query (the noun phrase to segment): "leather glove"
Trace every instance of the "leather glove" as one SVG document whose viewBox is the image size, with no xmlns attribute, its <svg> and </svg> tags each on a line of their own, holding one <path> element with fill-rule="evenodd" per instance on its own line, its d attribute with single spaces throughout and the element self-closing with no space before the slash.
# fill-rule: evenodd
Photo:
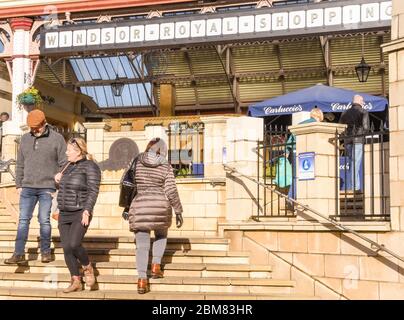
<svg viewBox="0 0 404 320">
<path fill-rule="evenodd" d="M 129 218 L 129 212 L 128 214 L 129 208 L 125 208 L 122 214 L 122 218 L 125 220 L 128 220 Z"/>
<path fill-rule="evenodd" d="M 176 213 L 176 227 L 179 228 L 183 225 L 183 218 L 181 213 Z"/>
</svg>

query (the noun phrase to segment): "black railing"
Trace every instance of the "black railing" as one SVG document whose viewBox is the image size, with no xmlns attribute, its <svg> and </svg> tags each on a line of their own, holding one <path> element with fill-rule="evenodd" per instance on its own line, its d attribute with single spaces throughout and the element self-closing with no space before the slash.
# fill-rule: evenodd
<svg viewBox="0 0 404 320">
<path fill-rule="evenodd" d="M 187 122 L 176 122 L 169 124 L 167 132 L 168 136 L 168 161 L 173 167 L 175 176 L 179 178 L 194 177 L 204 177 L 204 171 L 203 155 L 204 149 L 204 125 L 202 122 L 198 122 L 190 124 Z"/>
<path fill-rule="evenodd" d="M 335 166 L 336 166 L 339 179 L 336 180 L 335 190 L 336 198 L 336 209 L 337 215 L 331 217 L 343 221 L 386 220 L 390 220 L 389 207 L 389 173 L 388 169 L 389 153 L 389 132 L 384 130 L 382 126 L 377 132 L 373 126 L 368 132 L 357 134 L 355 128 L 340 134 L 336 133 L 335 140 L 339 142 L 335 144 L 336 161 Z"/>
<path fill-rule="evenodd" d="M 278 191 L 287 196 L 287 197 L 280 197 L 271 189 L 265 188 L 261 190 L 258 184 L 258 201 L 259 205 L 258 216 L 279 217 L 291 217 L 295 216 L 294 204 L 292 201 L 288 201 L 288 197 L 294 199 L 296 198 L 296 156 L 295 139 L 286 126 L 265 126 L 264 131 L 264 138 L 263 142 L 258 142 L 257 153 L 258 178 L 266 185 L 272 186 Z"/>
<path fill-rule="evenodd" d="M 13 159 L 9 159 L 11 160 L 3 161 L 5 160 L 0 160 L 0 182 L 2 182 L 2 178 L 1 174 L 5 173 L 6 174 L 10 174 L 14 181 L 15 179 L 15 173 L 13 169 L 12 168 L 16 163 L 17 162 Z"/>
<path fill-rule="evenodd" d="M 358 232 L 329 217 L 327 213 L 324 214 L 296 200 L 288 198 L 286 199 L 294 203 L 296 209 L 296 213 L 305 219 L 307 219 L 307 213 L 312 214 L 317 218 L 313 221 L 314 220 L 307 220 L 315 223 L 319 222 L 324 225 L 328 228 L 330 228 L 330 225 L 343 232 L 347 232 L 354 235 L 365 242 L 370 244 L 370 250 L 376 255 L 380 255 L 380 252 L 384 252 L 392 256 L 400 261 L 404 262 L 404 258 L 399 254 L 389 249 L 383 244 L 381 244 L 363 235 L 363 233 Z M 264 184 L 260 181 L 242 173 L 235 168 L 229 166 L 225 164 L 223 165 L 227 173 L 231 175 L 236 174 L 260 186 L 265 189 L 270 189 L 280 197 L 287 198 L 287 196 L 281 193 L 274 188 L 270 186 Z"/>
</svg>

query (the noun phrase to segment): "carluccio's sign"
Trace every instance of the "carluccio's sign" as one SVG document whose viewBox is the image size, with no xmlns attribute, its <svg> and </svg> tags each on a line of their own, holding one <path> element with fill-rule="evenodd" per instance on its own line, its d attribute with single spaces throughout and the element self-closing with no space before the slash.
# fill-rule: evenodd
<svg viewBox="0 0 404 320">
<path fill-rule="evenodd" d="M 348 1 L 329 1 L 299 5 L 292 5 L 258 9 L 242 10 L 235 12 L 199 14 L 170 18 L 165 17 L 140 20 L 132 20 L 107 23 L 67 25 L 51 29 L 44 28 L 41 34 L 41 53 L 45 55 L 75 53 L 83 53 L 92 51 L 124 49 L 163 47 L 191 44 L 198 44 L 206 42 L 215 43 L 220 43 L 280 38 L 309 34 L 316 35 L 374 29 L 388 28 L 391 24 L 392 6 L 392 1 L 374 0 L 352 0 Z"/>
</svg>

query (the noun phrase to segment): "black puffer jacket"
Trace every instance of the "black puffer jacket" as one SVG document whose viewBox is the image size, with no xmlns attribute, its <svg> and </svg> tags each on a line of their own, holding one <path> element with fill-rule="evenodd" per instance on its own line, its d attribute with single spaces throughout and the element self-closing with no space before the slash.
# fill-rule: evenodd
<svg viewBox="0 0 404 320">
<path fill-rule="evenodd" d="M 93 161 L 84 159 L 75 163 L 71 163 L 62 176 L 59 186 L 59 190 L 57 198 L 59 211 L 70 211 L 88 210 L 91 214 L 94 207 L 98 196 L 101 177 L 101 172 L 99 166 Z"/>
<path fill-rule="evenodd" d="M 347 110 L 342 114 L 339 122 L 342 124 L 346 124 L 347 128 L 344 134 L 349 137 L 356 136 L 354 139 L 346 139 L 345 143 L 352 143 L 352 140 L 355 143 L 364 143 L 365 139 L 362 135 L 366 134 L 369 130 L 369 113 L 364 109 L 359 104 L 353 103 L 351 108 Z"/>
</svg>

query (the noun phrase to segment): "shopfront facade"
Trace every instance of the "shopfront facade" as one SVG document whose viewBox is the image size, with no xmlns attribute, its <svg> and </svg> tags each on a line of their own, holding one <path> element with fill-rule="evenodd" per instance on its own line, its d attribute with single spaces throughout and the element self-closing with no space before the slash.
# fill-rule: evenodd
<svg viewBox="0 0 404 320">
<path fill-rule="evenodd" d="M 385 161 L 388 165 L 381 175 L 388 186 L 389 219 L 366 221 L 342 221 L 342 225 L 391 250 L 399 256 L 403 257 L 404 221 L 402 187 L 402 125 L 400 92 L 402 83 L 401 56 L 404 33 L 399 22 L 404 13 L 403 1 L 330 1 L 287 4 L 283 1 L 232 2 L 220 1 L 199 6 L 189 1 L 142 1 L 110 2 L 93 0 L 82 7 L 73 2 L 56 4 L 60 16 L 47 28 L 38 26 L 36 47 L 39 66 L 28 50 L 28 39 L 36 20 L 31 17 L 13 17 L 10 22 L 24 44 L 25 56 L 12 56 L 13 66 L 7 61 L 12 79 L 20 84 L 13 91 L 13 96 L 29 84 L 21 74 L 28 73 L 41 79 L 41 65 L 48 67 L 48 80 L 57 81 L 64 91 L 74 88 L 70 96 L 86 112 L 77 112 L 77 118 L 87 130 L 88 146 L 103 169 L 103 183 L 92 233 L 100 235 L 129 235 L 116 202 L 119 192 L 119 179 L 125 167 L 117 157 L 127 149 L 141 151 L 152 136 L 168 137 L 170 124 L 177 121 L 203 123 L 202 140 L 174 137 L 176 145 L 200 151 L 197 162 L 204 165 L 204 175 L 176 179 L 184 204 L 184 226 L 183 230 L 170 229 L 171 234 L 181 237 L 222 237 L 230 240 L 229 249 L 251 253 L 249 264 L 274 265 L 273 279 L 287 279 L 296 282 L 295 292 L 309 296 L 333 299 L 403 299 L 402 261 L 395 256 L 373 247 L 369 242 L 314 215 L 300 206 L 295 216 L 262 216 L 262 198 L 271 196 L 253 180 L 261 182 L 263 154 L 256 149 L 264 139 L 263 119 L 244 116 L 249 104 L 319 83 L 353 89 L 389 98 L 389 143 L 376 150 L 382 156 L 373 161 Z M 339 214 L 335 187 L 340 174 L 335 136 L 344 130 L 343 126 L 333 123 L 317 123 L 290 127 L 296 138 L 296 153 L 314 156 L 315 169 L 311 179 L 298 179 L 296 200 L 329 218 Z M 121 82 L 129 91 L 143 88 L 144 94 L 137 104 L 122 95 L 120 103 L 109 93 L 114 82 Z M 354 70 L 363 53 L 373 68 L 367 83 L 359 83 Z M 7 136 L 16 137 L 25 114 L 13 104 L 13 119 Z M 2 190 L 11 200 L 14 186 L 10 181 Z M 375 173 L 364 167 L 366 178 Z M 123 129 L 121 123 L 132 122 L 128 129 Z M 277 197 L 271 200 L 274 206 L 280 205 Z M 92 121 L 101 114 L 109 118 Z M 23 9 L 16 9 L 16 14 L 24 14 Z M 70 70 L 62 80 L 63 70 Z M 41 12 L 39 7 L 30 12 Z"/>
</svg>

